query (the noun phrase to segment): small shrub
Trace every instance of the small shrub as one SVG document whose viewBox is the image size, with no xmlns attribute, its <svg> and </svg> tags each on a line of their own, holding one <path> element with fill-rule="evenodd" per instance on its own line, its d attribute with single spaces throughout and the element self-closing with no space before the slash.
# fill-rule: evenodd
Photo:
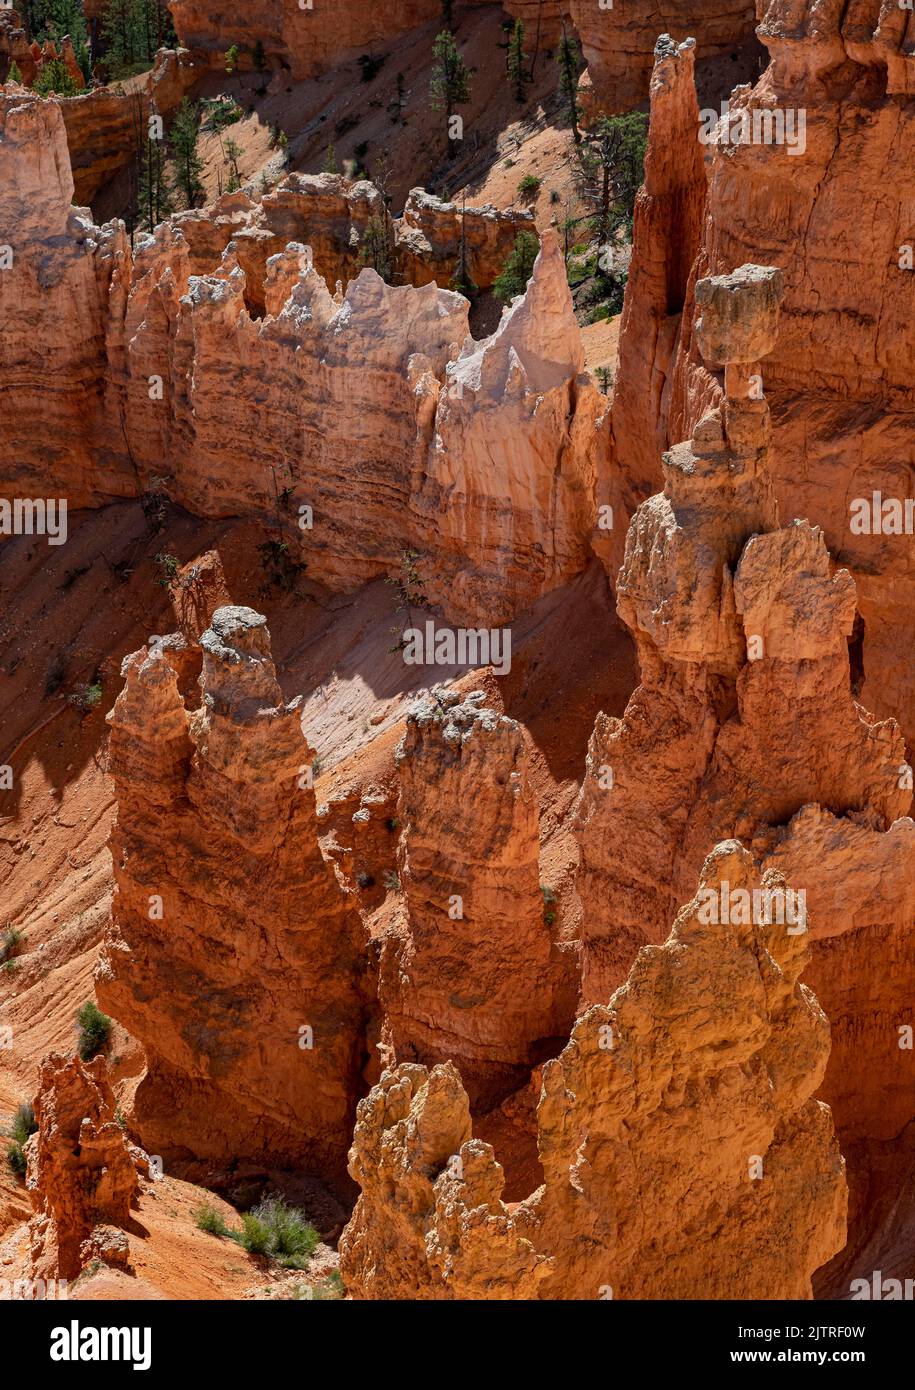
<svg viewBox="0 0 915 1390">
<path fill-rule="evenodd" d="M 10 961 L 17 953 L 23 939 L 23 933 L 17 928 L 9 926 L 0 934 L 0 965 Z"/>
<path fill-rule="evenodd" d="M 261 556 L 261 563 L 267 577 L 268 585 L 289 592 L 294 588 L 297 577 L 307 569 L 306 564 L 292 560 L 289 550 L 289 544 L 283 540 L 271 539 L 258 546 L 258 550 Z"/>
<path fill-rule="evenodd" d="M 10 1142 L 7 1148 L 6 1155 L 9 1167 L 17 1177 L 25 1177 L 27 1162 L 24 1150 L 24 1146 L 28 1139 L 37 1129 L 33 1106 L 25 1101 L 18 1106 L 8 1131 Z"/>
<path fill-rule="evenodd" d="M 277 1259 L 285 1266 L 291 1268 L 306 1268 L 319 1241 L 317 1230 L 305 1218 L 301 1211 L 286 1204 L 281 1198 L 273 1197 L 262 1201 L 248 1216 L 253 1217 L 259 1229 L 266 1232 L 267 1247 L 264 1252 Z"/>
<path fill-rule="evenodd" d="M 25 1177 L 27 1166 L 27 1160 L 22 1145 L 17 1142 L 11 1142 L 7 1149 L 7 1160 L 10 1168 L 17 1177 Z"/>
<path fill-rule="evenodd" d="M 365 872 L 361 872 L 356 875 L 356 882 L 358 887 L 362 890 L 375 886 L 375 880 L 373 876 Z"/>
<path fill-rule="evenodd" d="M 266 1224 L 254 1211 L 243 1214 L 243 1230 L 240 1237 L 240 1243 L 247 1252 L 253 1254 L 268 1255 L 270 1251 L 270 1233 Z"/>
<path fill-rule="evenodd" d="M 384 884 L 387 889 L 399 892 L 402 887 L 400 878 L 398 873 L 391 871 L 387 871 L 384 875 Z"/>
<path fill-rule="evenodd" d="M 38 1128 L 33 1106 L 28 1102 L 23 1102 L 17 1108 L 10 1126 L 9 1135 L 17 1143 L 24 1145 L 27 1140 Z"/>
<path fill-rule="evenodd" d="M 77 1013 L 77 1022 L 79 1030 L 78 1043 L 78 1052 L 81 1059 L 86 1061 L 90 1060 L 107 1045 L 113 1021 L 100 1010 L 94 1000 L 88 1000 Z"/>
<path fill-rule="evenodd" d="M 95 680 L 91 683 L 80 683 L 68 698 L 69 702 L 83 713 L 89 713 L 98 705 L 102 697 L 103 689 L 101 682 Z"/>
<path fill-rule="evenodd" d="M 378 57 L 368 54 L 364 54 L 359 57 L 358 61 L 361 71 L 361 83 L 368 83 L 372 82 L 383 66 L 386 60 L 385 56 Z"/>
<path fill-rule="evenodd" d="M 173 554 L 165 552 L 156 553 L 155 562 L 161 574 L 157 582 L 162 588 L 171 589 L 176 584 L 179 567 L 179 559 Z"/>
<path fill-rule="evenodd" d="M 531 197 L 535 195 L 539 192 L 541 185 L 541 180 L 536 176 L 532 174 L 527 174 L 523 176 L 518 185 L 518 191 L 521 196 L 527 197 Z"/>
<path fill-rule="evenodd" d="M 234 1235 L 227 1226 L 222 1216 L 211 1206 L 203 1204 L 193 1212 L 197 1228 L 205 1232 L 221 1237 L 231 1237 Z"/>
<path fill-rule="evenodd" d="M 216 98 L 202 100 L 203 117 L 200 128 L 207 133 L 217 133 L 242 119 L 244 115 L 243 109 L 237 101 L 230 97 L 221 96 Z"/>
</svg>

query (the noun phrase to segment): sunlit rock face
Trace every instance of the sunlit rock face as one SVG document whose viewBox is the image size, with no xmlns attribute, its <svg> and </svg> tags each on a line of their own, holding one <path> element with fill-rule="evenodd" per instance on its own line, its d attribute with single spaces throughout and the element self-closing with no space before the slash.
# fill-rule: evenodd
<svg viewBox="0 0 915 1390">
<path fill-rule="evenodd" d="M 188 711 L 177 689 L 177 642 L 158 641 L 125 660 L 126 685 L 111 714 L 111 760 L 119 813 L 112 846 L 117 884 L 110 931 L 97 973 L 98 998 L 145 1044 L 148 1067 L 136 1100 L 136 1122 L 150 1148 L 168 1158 L 250 1159 L 298 1165 L 331 1185 L 339 1184 L 364 1060 L 363 956 L 360 923 L 317 844 L 314 794 L 302 776 L 314 756 L 301 734 L 299 700 L 285 704 L 275 677 L 265 619 L 249 608 L 221 607 L 202 636 L 201 705 Z"/>
<path fill-rule="evenodd" d="M 386 1072 L 359 1107 L 349 1170 L 362 1192 L 341 1241 L 341 1268 L 348 1291 L 356 1298 L 810 1298 L 812 1273 L 844 1244 L 847 1194 L 843 1164 L 828 1107 L 814 1099 L 829 1053 L 829 1025 L 813 993 L 798 981 L 809 949 L 807 936 L 748 921 L 710 923 L 704 902 L 727 886 L 735 894 L 786 889 L 776 873 L 758 883 L 750 854 L 735 842 L 723 842 L 707 858 L 695 898 L 679 911 L 666 944 L 644 948 L 608 1005 L 591 1007 L 580 1017 L 563 1052 L 545 1066 L 538 1115 L 538 1144 L 546 1184 L 519 1205 L 503 1203 L 503 1174 L 491 1147 L 473 1138 L 467 1097 L 450 1062 L 428 1069 L 408 1063 Z"/>
</svg>

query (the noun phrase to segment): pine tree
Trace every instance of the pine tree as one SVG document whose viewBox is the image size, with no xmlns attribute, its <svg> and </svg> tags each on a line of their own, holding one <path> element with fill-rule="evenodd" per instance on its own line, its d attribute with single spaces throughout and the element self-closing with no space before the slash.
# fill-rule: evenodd
<svg viewBox="0 0 915 1390">
<path fill-rule="evenodd" d="M 228 192 L 235 191 L 240 187 L 240 177 L 238 167 L 238 160 L 243 152 L 242 147 L 231 137 L 226 140 L 224 148 L 225 157 L 230 167 L 230 176 L 226 186 Z"/>
<path fill-rule="evenodd" d="M 533 232 L 521 231 L 517 235 L 514 247 L 493 286 L 493 294 L 506 305 L 516 296 L 524 293 L 539 251 L 539 240 Z"/>
<path fill-rule="evenodd" d="M 338 170 L 335 149 L 333 143 L 329 143 L 327 149 L 322 169 L 323 173 L 337 174 Z"/>
<path fill-rule="evenodd" d="M 79 90 L 65 63 L 59 58 L 55 58 L 48 61 L 43 62 L 34 81 L 33 90 L 40 96 L 47 96 L 54 94 L 60 97 L 74 96 Z"/>
<path fill-rule="evenodd" d="M 616 226 L 624 226 L 631 232 L 636 196 L 643 180 L 644 160 L 647 141 L 647 119 L 643 113 L 631 113 L 626 115 L 603 117 L 598 121 L 588 139 L 579 148 L 579 187 L 597 209 L 597 230 L 600 240 L 606 239 Z"/>
<path fill-rule="evenodd" d="M 452 121 L 455 106 L 469 102 L 471 93 L 470 75 L 451 33 L 444 29 L 437 37 L 433 46 L 433 54 L 435 61 L 430 79 L 430 102 L 433 110 L 445 110 L 449 158 L 453 158 L 456 152 L 457 142 L 452 133 Z"/>
<path fill-rule="evenodd" d="M 363 235 L 359 263 L 361 267 L 372 267 L 387 283 L 391 283 L 393 267 L 393 251 L 388 218 L 372 217 L 367 224 Z"/>
<path fill-rule="evenodd" d="M 9 69 L 5 80 L 9 83 L 17 83 L 24 86 L 21 71 L 14 60 Z"/>
<path fill-rule="evenodd" d="M 140 223 L 151 231 L 173 211 L 172 191 L 167 171 L 164 144 L 162 140 L 146 139 L 138 193 Z"/>
<path fill-rule="evenodd" d="M 174 118 L 170 132 L 170 141 L 176 166 L 177 181 L 187 208 L 193 207 L 204 193 L 201 177 L 205 165 L 197 151 L 198 137 L 201 118 L 199 104 L 191 104 L 185 96 Z"/>
<path fill-rule="evenodd" d="M 525 85 L 530 79 L 527 74 L 525 66 L 524 35 L 524 27 L 522 22 L 519 18 L 515 23 L 508 47 L 507 56 L 507 68 L 508 76 L 514 88 L 515 97 L 519 102 L 523 102 L 525 97 Z"/>
<path fill-rule="evenodd" d="M 472 301 L 479 289 L 470 277 L 468 265 L 466 233 L 466 202 L 462 198 L 461 232 L 457 265 L 449 287 Z"/>
<path fill-rule="evenodd" d="M 563 26 L 563 34 L 555 56 L 560 72 L 559 92 L 566 109 L 566 117 L 571 127 L 574 140 L 577 146 L 581 141 L 579 126 L 580 112 L 578 104 L 578 75 L 581 62 L 579 49 L 576 42 L 569 38 Z"/>
</svg>

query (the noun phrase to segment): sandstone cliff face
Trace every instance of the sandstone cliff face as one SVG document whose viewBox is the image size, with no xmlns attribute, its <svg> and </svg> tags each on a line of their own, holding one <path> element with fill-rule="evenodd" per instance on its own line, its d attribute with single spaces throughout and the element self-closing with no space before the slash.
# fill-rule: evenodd
<svg viewBox="0 0 915 1390">
<path fill-rule="evenodd" d="M 85 1064 L 76 1057 L 51 1053 L 42 1062 L 34 1109 L 38 1130 L 27 1143 L 27 1186 L 35 1213 L 29 1227 L 31 1260 L 34 1278 L 74 1278 L 91 1257 L 118 1263 L 127 1249 L 123 1229 L 130 1225 L 130 1210 L 139 1193 L 139 1172 L 149 1173 L 146 1155 L 130 1145 L 115 1117 L 115 1098 L 107 1076 L 107 1063 L 101 1055 Z"/>
<path fill-rule="evenodd" d="M 3 365 L 0 371 L 0 407 L 4 420 L 4 486 L 17 496 L 67 496 L 71 508 L 134 491 L 127 459 L 113 459 L 109 451 L 119 433 L 117 407 L 109 398 L 108 355 L 129 286 L 129 247 L 121 224 L 95 228 L 85 211 L 72 210 L 73 183 L 60 105 L 20 93 L 0 93 L 0 229 L 9 265 L 0 271 L 0 314 L 4 327 Z"/>
<path fill-rule="evenodd" d="M 852 699 L 848 645 L 855 623 L 855 585 L 847 571 L 833 572 L 822 531 L 801 520 L 779 528 L 769 469 L 777 450 L 759 385 L 775 340 L 782 277 L 747 266 L 742 272 L 698 283 L 696 342 L 725 371 L 726 402 L 701 420 L 691 441 L 664 456 L 665 493 L 644 503 L 632 520 L 619 585 L 619 611 L 636 635 L 643 678 L 622 720 L 597 719 L 580 800 L 583 998 L 598 1003 L 622 980 L 638 944 L 662 939 L 672 900 L 683 897 L 710 842 L 734 835 L 750 848 L 760 866 L 776 865 L 807 895 L 814 944 L 808 977 L 834 1026 L 832 1057 L 822 1095 L 834 1108 L 842 1137 L 897 1135 L 914 1116 L 900 1086 L 899 1028 L 910 1021 L 914 962 L 911 951 L 911 787 L 903 739 L 894 721 L 878 722 Z M 883 871 L 892 874 L 891 902 L 874 890 Z M 889 1102 L 881 1115 L 874 1096 L 884 1090 Z"/>
<path fill-rule="evenodd" d="M 915 551 L 910 533 L 852 528 L 854 500 L 905 499 L 912 496 L 913 424 L 910 393 L 915 284 L 911 214 L 910 165 L 905 155 L 913 114 L 904 97 L 912 85 L 905 38 L 908 13 L 891 5 L 831 6 L 774 0 L 761 8 L 760 37 L 771 53 L 771 64 L 753 91 L 739 88 L 732 98 L 732 137 L 719 127 L 718 141 L 706 147 L 710 157 L 708 213 L 698 275 L 723 272 L 760 255 L 783 270 L 786 291 L 781 336 L 764 369 L 775 429 L 774 481 L 783 514 L 803 516 L 823 528 L 829 550 L 855 577 L 865 634 L 863 700 L 881 714 L 899 718 L 911 742 L 915 725 L 912 690 L 899 657 L 915 604 Z M 685 437 L 714 398 L 716 388 L 690 338 L 690 305 L 666 425 L 669 441 Z M 858 216 L 863 200 L 871 213 Z"/>
<path fill-rule="evenodd" d="M 421 485 L 412 502 L 424 519 L 427 536 L 436 538 L 438 565 L 432 595 L 454 611 L 487 617 L 490 624 L 502 623 L 525 604 L 583 568 L 589 551 L 598 473 L 604 469 L 595 423 L 605 400 L 579 376 L 584 359 L 561 250 L 553 233 L 545 233 L 527 292 L 505 312 L 495 333 L 481 344 L 469 339 L 448 369 L 438 397 L 434 428 Z"/>
<path fill-rule="evenodd" d="M 581 376 L 582 346 L 558 244 L 547 235 L 526 294 L 507 311 L 493 337 L 476 344 L 468 335 L 468 301 L 433 284 L 388 286 L 369 268 L 332 296 L 306 245 L 285 239 L 301 223 L 326 256 L 343 240 L 354 249 L 381 200 L 369 184 L 350 186 L 330 176 L 293 181 L 262 208 L 233 193 L 206 214 L 184 214 L 137 241 L 132 258 L 120 223 L 98 228 L 67 210 L 72 194 L 59 104 L 6 97 L 3 161 L 28 193 L 28 209 L 11 189 L 4 206 L 20 250 L 0 284 L 11 330 L 0 385 L 14 403 L 7 486 L 33 496 L 58 490 L 73 508 L 114 496 L 160 491 L 198 516 L 249 516 L 279 534 L 312 578 L 343 590 L 397 571 L 404 549 L 421 554 L 428 595 L 453 621 L 497 625 L 586 567 L 592 552 L 597 500 L 612 496 L 608 401 Z M 38 417 L 45 426 L 40 446 L 31 422 Z M 328 199 L 340 207 L 328 222 Z"/>
<path fill-rule="evenodd" d="M 609 1005 L 590 1008 L 580 1017 L 562 1054 L 544 1067 L 537 1136 L 546 1185 L 511 1210 L 501 1201 L 502 1175 L 490 1146 L 473 1139 L 466 1097 L 449 1063 L 428 1070 L 407 1064 L 385 1073 L 359 1110 L 349 1170 L 363 1191 L 341 1242 L 341 1267 L 348 1290 L 357 1298 L 809 1298 L 811 1274 L 845 1242 L 845 1171 L 827 1107 L 814 1099 L 829 1052 L 829 1025 L 813 994 L 798 981 L 807 953 L 806 939 L 778 925 L 709 923 L 702 913 L 704 891 L 758 889 L 751 854 L 732 841 L 718 846 L 702 869 L 699 894 L 679 913 L 666 945 L 644 949 Z M 762 887 L 785 887 L 775 874 Z"/>
<path fill-rule="evenodd" d="M 629 512 L 657 487 L 660 455 L 667 444 L 666 426 L 672 364 L 676 354 L 683 309 L 700 240 L 705 207 L 706 181 L 702 147 L 696 138 L 700 118 L 695 89 L 695 44 L 692 39 L 678 45 L 666 34 L 658 40 L 650 86 L 651 112 L 643 185 L 636 199 L 633 228 L 633 249 L 620 328 L 620 346 L 613 406 L 614 461 L 628 489 Z M 614 578 L 620 559 L 615 555 L 609 569 Z"/>
<path fill-rule="evenodd" d="M 512 208 L 501 210 L 489 205 L 480 208 L 464 207 L 442 201 L 420 187 L 409 192 L 402 217 L 395 221 L 395 253 L 399 275 L 408 283 L 420 285 L 434 279 L 441 285 L 447 286 L 459 271 L 462 237 L 466 272 L 473 285 L 482 290 L 491 288 L 513 248 L 518 234 L 523 231 L 537 235 L 532 212 Z"/>
<path fill-rule="evenodd" d="M 296 0 L 259 0 L 239 10 L 216 14 L 200 0 L 172 0 L 170 7 L 181 45 L 212 58 L 215 64 L 232 44 L 243 50 L 242 61 L 250 63 L 255 45 L 260 40 L 270 64 L 283 67 L 297 81 L 314 75 L 349 56 L 368 51 L 372 45 L 441 16 L 440 0 L 395 0 L 381 10 L 350 3 L 327 8 L 319 4 L 301 8 Z"/>
<path fill-rule="evenodd" d="M 436 690 L 412 709 L 398 754 L 399 818 L 403 827 L 398 859 L 406 919 L 403 931 L 387 938 L 381 954 L 379 993 L 385 1017 L 383 1036 L 390 1058 L 431 1064 L 450 1059 L 457 1068 L 475 1108 L 489 1109 L 524 1082 L 542 1049 L 568 1030 L 574 998 L 574 956 L 562 957 L 553 940 L 539 883 L 539 814 L 531 785 L 530 756 L 516 722 L 485 707 L 485 693 L 476 691 L 461 701 L 454 692 Z M 559 1011 L 564 972 L 566 1017 Z"/>
<path fill-rule="evenodd" d="M 301 735 L 299 701 L 284 705 L 274 674 L 265 620 L 248 608 L 222 607 L 202 637 L 201 707 L 190 713 L 179 695 L 171 643 L 159 641 L 125 661 L 126 685 L 111 714 L 111 762 L 119 810 L 112 846 L 117 884 L 110 934 L 97 973 L 98 998 L 145 1044 L 149 1066 L 136 1098 L 136 1122 L 148 1146 L 169 1160 L 193 1156 L 229 1162 L 246 1158 L 298 1164 L 329 1183 L 339 1182 L 363 1060 L 364 1022 L 360 924 L 317 846 L 314 795 L 303 776 L 314 757 Z"/>
<path fill-rule="evenodd" d="M 563 4 L 580 38 L 583 55 L 587 64 L 588 108 L 593 115 L 628 111 L 642 102 L 647 94 L 652 71 L 652 54 L 659 34 L 670 33 L 677 42 L 694 36 L 698 41 L 698 57 L 724 54 L 752 35 L 755 23 L 754 0 L 658 0 L 650 6 L 617 3 L 604 9 L 592 0 L 563 0 Z"/>
</svg>

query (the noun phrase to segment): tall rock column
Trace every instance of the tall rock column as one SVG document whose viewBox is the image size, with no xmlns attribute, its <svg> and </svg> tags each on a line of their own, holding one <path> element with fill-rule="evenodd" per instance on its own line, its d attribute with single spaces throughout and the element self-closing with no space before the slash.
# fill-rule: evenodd
<svg viewBox="0 0 915 1390">
<path fill-rule="evenodd" d="M 306 773 L 313 756 L 301 732 L 299 699 L 285 705 L 274 672 L 265 620 L 249 608 L 222 607 L 203 636 L 202 706 L 188 714 L 179 694 L 171 644 L 163 640 L 125 660 L 126 685 L 111 714 L 111 762 L 119 808 L 112 844 L 117 884 L 110 930 L 96 976 L 99 999 L 147 1048 L 148 1072 L 137 1093 L 135 1123 L 146 1145 L 168 1159 L 257 1160 L 300 1166 L 332 1183 L 341 1179 L 364 1058 L 360 923 L 317 845 L 314 797 Z"/>
<path fill-rule="evenodd" d="M 487 1108 L 519 1085 L 559 1032 L 562 973 L 571 975 L 572 959 L 561 955 L 552 936 L 538 879 L 539 811 L 531 783 L 530 758 L 518 723 L 485 707 L 482 691 L 460 701 L 456 693 L 437 690 L 411 710 L 398 756 L 400 784 L 399 813 L 403 828 L 398 861 L 406 915 L 401 929 L 387 936 L 382 955 L 380 993 L 385 1016 L 385 1037 L 397 1061 L 454 1061 L 476 1107 Z"/>
</svg>

